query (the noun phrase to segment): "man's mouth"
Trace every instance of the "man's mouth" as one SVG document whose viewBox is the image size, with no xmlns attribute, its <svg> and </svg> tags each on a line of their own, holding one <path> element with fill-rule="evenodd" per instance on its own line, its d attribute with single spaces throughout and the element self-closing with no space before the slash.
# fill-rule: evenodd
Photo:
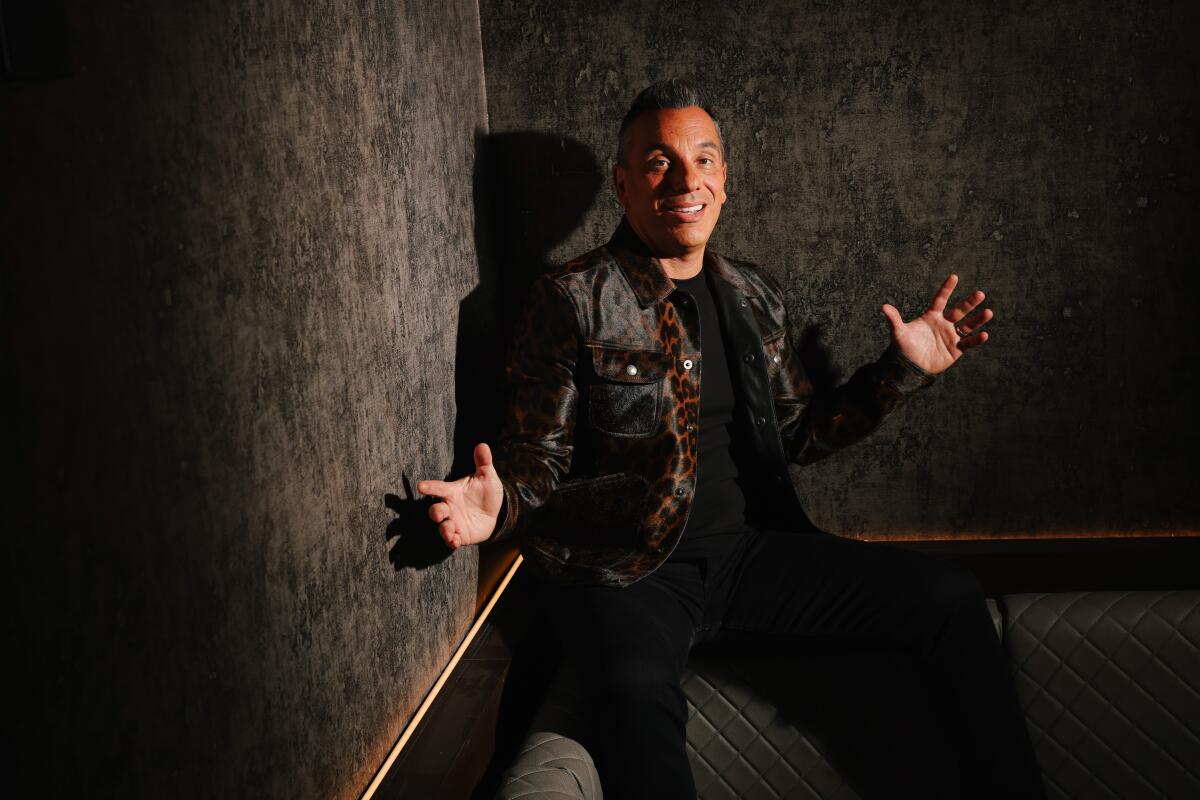
<svg viewBox="0 0 1200 800">
<path fill-rule="evenodd" d="M 685 205 L 672 205 L 662 207 L 665 213 L 682 221 L 691 221 L 697 219 L 706 207 L 705 203 L 696 203 Z"/>
</svg>

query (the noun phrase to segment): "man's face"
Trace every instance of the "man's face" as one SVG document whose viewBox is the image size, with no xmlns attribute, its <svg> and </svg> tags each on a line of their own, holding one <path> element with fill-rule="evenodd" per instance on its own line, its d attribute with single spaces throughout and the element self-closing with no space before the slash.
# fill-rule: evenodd
<svg viewBox="0 0 1200 800">
<path fill-rule="evenodd" d="M 632 123 L 625 163 L 614 166 L 614 180 L 618 198 L 633 229 L 658 258 L 680 258 L 704 247 L 713 231 L 726 198 L 724 190 L 727 168 L 716 127 L 711 117 L 699 106 L 680 109 L 666 109 L 644 113 Z"/>
</svg>

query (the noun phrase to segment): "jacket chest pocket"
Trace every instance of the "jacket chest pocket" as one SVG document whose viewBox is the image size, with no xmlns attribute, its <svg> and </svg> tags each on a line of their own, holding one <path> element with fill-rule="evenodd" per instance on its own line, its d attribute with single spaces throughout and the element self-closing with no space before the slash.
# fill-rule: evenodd
<svg viewBox="0 0 1200 800">
<path fill-rule="evenodd" d="M 777 402 L 792 403 L 806 399 L 812 395 L 812 387 L 809 383 L 808 375 L 804 374 L 804 367 L 792 349 L 792 343 L 787 340 L 787 331 L 777 331 L 762 339 L 762 354 L 767 363 L 767 376 L 770 380 L 770 391 Z"/>
<path fill-rule="evenodd" d="M 588 418 L 593 427 L 606 434 L 619 437 L 649 437 L 659 432 L 662 427 L 666 377 L 673 359 L 668 353 L 631 350 L 589 344 L 595 376 L 588 389 Z"/>
<path fill-rule="evenodd" d="M 765 336 L 762 342 L 767 371 L 771 386 L 773 397 L 777 399 L 794 399 L 803 395 L 806 380 L 802 373 L 796 375 L 797 365 L 790 350 L 788 338 L 784 329 Z"/>
</svg>

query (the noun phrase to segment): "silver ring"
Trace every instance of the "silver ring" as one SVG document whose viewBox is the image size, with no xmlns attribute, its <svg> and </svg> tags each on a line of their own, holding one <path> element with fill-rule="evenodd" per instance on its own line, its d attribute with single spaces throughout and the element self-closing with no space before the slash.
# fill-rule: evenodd
<svg viewBox="0 0 1200 800">
<path fill-rule="evenodd" d="M 963 338 L 969 335 L 960 328 L 958 323 L 955 323 L 953 327 L 957 334 L 958 334 L 959 338 Z"/>
</svg>

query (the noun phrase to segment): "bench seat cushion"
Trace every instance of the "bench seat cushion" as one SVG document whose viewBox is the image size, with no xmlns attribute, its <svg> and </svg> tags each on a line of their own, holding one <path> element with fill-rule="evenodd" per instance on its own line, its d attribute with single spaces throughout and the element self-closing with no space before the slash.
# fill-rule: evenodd
<svg viewBox="0 0 1200 800">
<path fill-rule="evenodd" d="M 574 739 L 553 732 L 535 731 L 527 737 L 514 764 L 503 774 L 497 800 L 535 800 L 599 800 L 602 796 L 600 782 L 593 761 L 585 748 Z"/>
<path fill-rule="evenodd" d="M 1125 591 L 1007 595 L 1002 602 L 1005 620 L 1004 642 L 1013 662 L 1017 686 L 1050 798 L 1200 797 L 1200 591 Z"/>
<path fill-rule="evenodd" d="M 1200 797 L 1200 591 L 1139 591 L 1007 595 L 990 606 L 1010 659 L 1033 741 L 1051 798 Z M 687 748 L 700 800 L 751 798 L 858 798 L 845 776 L 854 776 L 856 786 L 871 779 L 877 753 L 888 752 L 902 768 L 931 770 L 912 777 L 912 785 L 937 776 L 939 760 L 951 757 L 931 740 L 897 728 L 896 719 L 915 731 L 932 723 L 909 698 L 895 697 L 895 687 L 919 681 L 919 670 L 897 655 L 786 655 L 747 659 L 703 651 L 694 655 L 681 682 L 688 702 Z M 560 669 L 518 760 L 506 775 L 501 799 L 602 798 L 594 767 L 579 739 L 587 740 L 586 693 L 568 669 Z M 858 753 L 864 742 L 876 755 Z"/>
</svg>

